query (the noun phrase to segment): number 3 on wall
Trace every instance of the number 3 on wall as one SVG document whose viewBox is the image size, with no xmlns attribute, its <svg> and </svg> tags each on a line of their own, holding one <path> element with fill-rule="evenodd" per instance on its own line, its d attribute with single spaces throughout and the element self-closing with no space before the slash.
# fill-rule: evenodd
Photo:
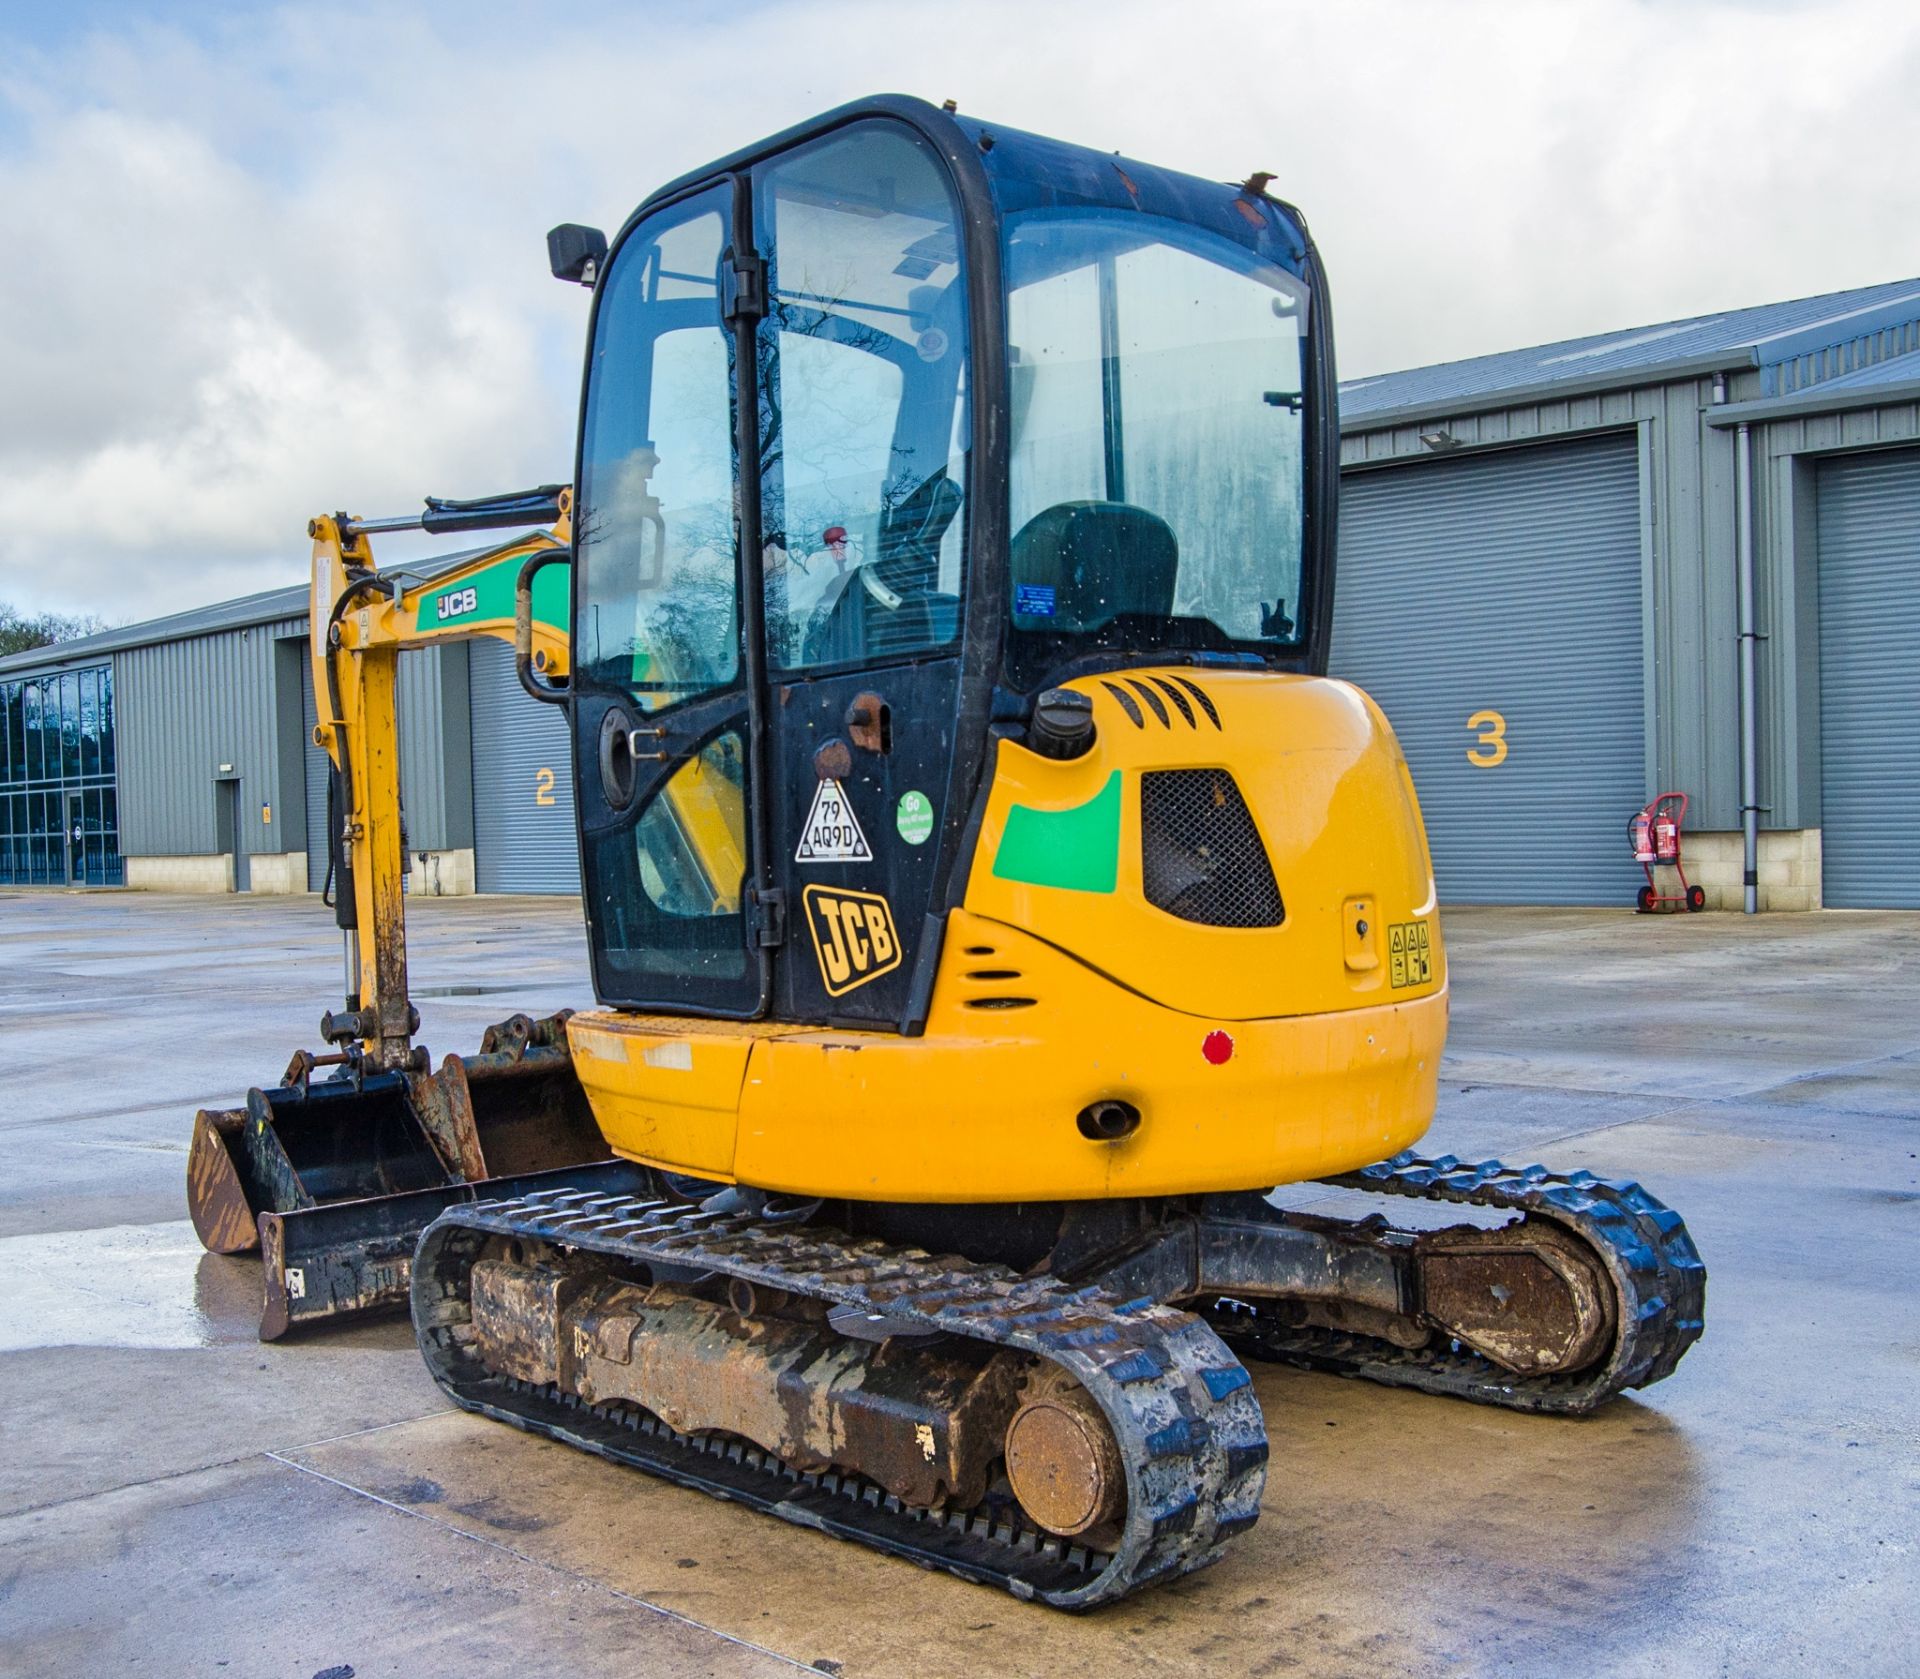
<svg viewBox="0 0 1920 1679">
<path fill-rule="evenodd" d="M 1504 762 L 1508 755 L 1508 746 L 1505 734 L 1506 720 L 1500 712 L 1488 708 L 1471 714 L 1467 720 L 1468 730 L 1477 731 L 1477 743 L 1466 751 L 1468 761 L 1479 767 L 1494 767 Z"/>
<path fill-rule="evenodd" d="M 538 806 L 553 806 L 556 802 L 554 794 L 555 779 L 553 769 L 546 767 L 541 767 L 536 770 L 536 787 L 534 803 Z"/>
</svg>

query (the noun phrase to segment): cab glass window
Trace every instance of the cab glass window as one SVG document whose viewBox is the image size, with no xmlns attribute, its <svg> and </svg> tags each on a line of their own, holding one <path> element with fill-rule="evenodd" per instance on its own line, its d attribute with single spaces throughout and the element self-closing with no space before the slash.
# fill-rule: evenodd
<svg viewBox="0 0 1920 1679">
<path fill-rule="evenodd" d="M 1297 643 L 1305 624 L 1300 608 L 1305 470 L 1304 380 L 1307 292 L 1300 279 L 1243 247 L 1195 228 L 1138 215 L 1047 211 L 1013 219 L 1005 241 L 1012 424 L 1010 609 L 1015 627 L 1064 656 L 1091 645 L 1194 646 Z"/>
<path fill-rule="evenodd" d="M 769 310 L 759 333 L 763 556 L 770 660 L 784 670 L 868 662 L 944 646 L 957 635 L 963 551 L 966 448 L 966 302 L 957 213 L 941 167 L 917 138 L 892 124 L 867 123 L 799 152 L 768 169 L 755 187 L 760 247 L 769 260 Z"/>
<path fill-rule="evenodd" d="M 717 276 L 725 234 L 725 195 L 711 192 L 646 223 L 618 255 L 599 305 L 593 349 L 594 368 L 582 448 L 579 543 L 582 578 L 577 659 L 580 679 L 620 687 L 650 710 L 733 684 L 739 671 L 732 373 L 729 341 L 720 323 Z"/>
</svg>

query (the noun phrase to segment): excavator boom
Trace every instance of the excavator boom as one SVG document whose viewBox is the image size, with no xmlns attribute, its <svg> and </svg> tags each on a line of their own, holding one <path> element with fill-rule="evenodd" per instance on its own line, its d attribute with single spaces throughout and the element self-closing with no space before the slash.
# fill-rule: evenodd
<svg viewBox="0 0 1920 1679">
<path fill-rule="evenodd" d="M 344 999 L 320 1019 L 321 1050 L 296 1052 L 279 1084 L 249 1091 L 242 1108 L 198 1112 L 189 1157 L 188 1208 L 209 1250 L 264 1253 L 263 1338 L 273 1338 L 299 1323 L 404 1303 L 413 1246 L 424 1226 L 448 1207 L 476 1197 L 591 1181 L 632 1193 L 651 1181 L 642 1169 L 611 1160 L 574 1073 L 561 1015 L 537 1021 L 518 1014 L 488 1030 L 476 1054 L 447 1056 L 437 1071 L 415 1037 L 420 1022 L 408 994 L 404 881 L 405 843 L 395 705 L 396 662 L 408 650 L 486 636 L 513 644 L 522 680 L 539 697 L 565 694 L 570 490 L 555 487 L 469 503 L 431 500 L 424 516 L 365 521 L 338 514 L 313 519 L 310 647 L 318 718 L 313 741 L 330 757 L 330 882 L 344 946 Z M 518 525 L 543 517 L 552 523 L 423 576 L 375 567 L 369 536 L 402 528 L 444 533 Z"/>
<path fill-rule="evenodd" d="M 445 509 L 460 508 L 460 528 L 475 529 L 484 521 L 521 523 L 537 510 L 554 514 L 553 528 L 523 536 L 427 579 L 381 573 L 373 564 L 369 533 L 402 526 L 399 520 L 358 521 L 339 514 L 312 520 L 310 645 L 317 713 L 314 743 L 328 753 L 336 791 L 329 835 L 336 882 L 336 919 L 347 935 L 347 1006 L 325 1017 L 322 1035 L 382 1070 L 408 1067 L 417 1023 L 408 1000 L 404 906 L 405 847 L 395 695 L 397 660 L 408 649 L 483 637 L 511 640 L 525 681 L 564 682 L 567 665 L 567 596 L 562 572 L 570 539 L 570 491 L 556 488 L 488 503 L 431 502 L 416 527 L 445 530 Z"/>
</svg>

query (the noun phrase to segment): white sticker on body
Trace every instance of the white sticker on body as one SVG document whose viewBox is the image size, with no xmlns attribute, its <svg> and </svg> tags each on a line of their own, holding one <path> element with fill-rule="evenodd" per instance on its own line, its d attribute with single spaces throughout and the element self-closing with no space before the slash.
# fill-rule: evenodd
<svg viewBox="0 0 1920 1679">
<path fill-rule="evenodd" d="M 303 1267 L 287 1267 L 284 1273 L 285 1291 L 289 1299 L 303 1299 L 306 1293 Z"/>
<path fill-rule="evenodd" d="M 873 855 L 839 780 L 822 779 L 805 820 L 794 860 L 800 863 L 869 861 Z"/>
<path fill-rule="evenodd" d="M 644 1047 L 642 1058 L 646 1066 L 659 1069 L 691 1071 L 693 1063 L 691 1044 L 685 1040 L 675 1040 Z"/>
</svg>

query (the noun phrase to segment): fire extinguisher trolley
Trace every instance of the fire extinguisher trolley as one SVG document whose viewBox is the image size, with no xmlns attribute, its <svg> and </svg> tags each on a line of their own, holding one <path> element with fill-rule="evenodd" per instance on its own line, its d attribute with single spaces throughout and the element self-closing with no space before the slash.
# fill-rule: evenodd
<svg viewBox="0 0 1920 1679">
<path fill-rule="evenodd" d="M 1698 912 L 1706 906 L 1703 887 L 1688 884 L 1681 861 L 1682 827 L 1689 800 L 1684 792 L 1673 791 L 1660 794 L 1629 821 L 1629 837 L 1635 859 L 1642 867 L 1647 881 L 1637 894 L 1637 909 L 1643 913 L 1681 909 Z M 1655 866 L 1670 866 L 1678 873 L 1680 890 L 1677 894 L 1662 894 L 1655 881 Z"/>
</svg>

